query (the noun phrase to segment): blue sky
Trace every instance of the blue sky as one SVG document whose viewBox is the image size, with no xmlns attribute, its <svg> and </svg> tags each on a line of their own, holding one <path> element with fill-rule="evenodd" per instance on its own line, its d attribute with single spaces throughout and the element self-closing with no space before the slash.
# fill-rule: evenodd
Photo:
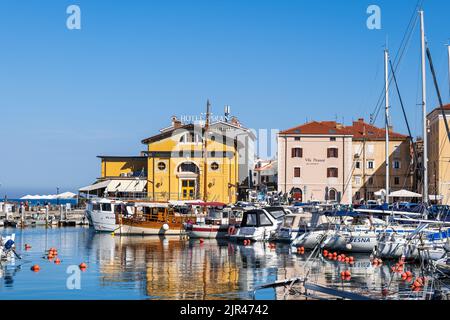
<svg viewBox="0 0 450 320">
<path fill-rule="evenodd" d="M 360 117 L 368 119 L 376 104 L 383 85 L 383 49 L 387 35 L 392 55 L 397 51 L 417 0 L 379 1 L 349 0 L 309 1 L 293 0 L 225 1 L 195 0 L 128 1 L 2 0 L 0 4 L 0 128 L 2 136 L 0 158 L 0 195 L 19 196 L 28 193 L 54 193 L 56 187 L 73 191 L 94 181 L 100 174 L 98 154 L 133 155 L 144 149 L 140 141 L 168 125 L 170 116 L 197 115 L 204 111 L 205 101 L 209 98 L 216 113 L 221 113 L 225 104 L 231 105 L 232 111 L 249 128 L 285 129 L 300 124 L 307 120 L 337 120 L 347 123 Z M 450 2 L 439 0 L 424 0 L 427 34 L 445 101 L 449 100 L 446 45 L 450 36 Z M 420 131 L 419 31 L 417 25 L 397 75 L 413 130 L 417 135 Z M 80 5 L 82 15 L 82 30 L 66 29 L 66 8 L 72 4 Z M 382 30 L 368 30 L 366 9 L 371 4 L 380 5 L 382 12 Z M 398 101 L 392 93 L 392 118 L 397 131 L 406 132 Z M 430 107 L 436 104 L 435 94 L 429 77 L 429 95 Z M 383 119 L 379 116 L 376 124 L 383 126 Z"/>
</svg>

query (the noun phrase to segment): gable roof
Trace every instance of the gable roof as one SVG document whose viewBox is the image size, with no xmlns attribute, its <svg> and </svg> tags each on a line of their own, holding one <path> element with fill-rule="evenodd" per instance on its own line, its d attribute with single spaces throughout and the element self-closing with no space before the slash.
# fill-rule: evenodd
<svg viewBox="0 0 450 320">
<path fill-rule="evenodd" d="M 332 121 L 324 121 L 320 122 L 314 121 L 289 129 L 280 132 L 280 134 L 303 134 L 308 135 L 312 134 L 327 135 L 348 135 L 347 131 L 343 130 L 339 128 L 337 123 Z"/>
<path fill-rule="evenodd" d="M 379 128 L 373 125 L 367 123 L 362 119 L 357 120 L 359 121 L 354 121 L 352 125 L 344 127 L 347 132 L 353 136 L 353 139 L 380 140 L 384 140 L 386 136 L 385 129 L 383 128 Z M 393 140 L 407 140 L 408 136 L 398 133 L 391 131 L 389 133 L 389 138 Z"/>
</svg>

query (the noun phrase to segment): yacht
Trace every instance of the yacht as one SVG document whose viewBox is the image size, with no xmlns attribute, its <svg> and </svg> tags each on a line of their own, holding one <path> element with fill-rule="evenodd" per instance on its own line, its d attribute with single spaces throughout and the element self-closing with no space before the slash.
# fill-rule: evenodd
<svg viewBox="0 0 450 320">
<path fill-rule="evenodd" d="M 251 210 L 244 212 L 240 227 L 235 234 L 230 235 L 230 239 L 235 240 L 239 240 L 262 241 L 269 240 L 278 229 L 283 222 L 284 218 L 287 213 L 283 207 L 265 207 L 263 208 Z"/>
</svg>

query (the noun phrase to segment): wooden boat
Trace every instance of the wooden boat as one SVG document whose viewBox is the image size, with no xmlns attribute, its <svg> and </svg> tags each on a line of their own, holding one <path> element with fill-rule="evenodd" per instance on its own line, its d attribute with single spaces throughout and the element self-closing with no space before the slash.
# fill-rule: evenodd
<svg viewBox="0 0 450 320">
<path fill-rule="evenodd" d="M 86 214 L 95 230 L 101 232 L 111 232 L 115 234 L 126 235 L 180 235 L 185 233 L 184 227 L 185 223 L 188 219 L 195 222 L 195 217 L 177 214 L 169 203 L 163 202 L 147 202 L 141 201 L 137 202 L 131 201 L 118 201 L 107 199 L 94 200 L 87 207 Z"/>
</svg>

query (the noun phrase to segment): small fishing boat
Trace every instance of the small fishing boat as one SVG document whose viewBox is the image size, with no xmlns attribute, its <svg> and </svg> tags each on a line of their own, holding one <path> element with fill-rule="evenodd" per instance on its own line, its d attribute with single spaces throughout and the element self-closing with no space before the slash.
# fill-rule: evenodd
<svg viewBox="0 0 450 320">
<path fill-rule="evenodd" d="M 232 233 L 233 233 L 237 225 L 241 222 L 243 214 L 243 210 L 232 210 L 228 208 L 220 210 L 212 208 L 208 210 L 208 215 L 203 222 L 199 222 L 191 226 L 188 233 L 190 238 L 203 238 L 207 239 L 226 238 Z"/>
<path fill-rule="evenodd" d="M 14 258 L 15 254 L 15 234 L 12 234 L 12 235 L 4 237 L 0 237 L 0 261 L 9 261 Z"/>
<path fill-rule="evenodd" d="M 244 212 L 240 227 L 235 234 L 230 235 L 230 239 L 235 240 L 239 240 L 262 241 L 269 240 L 278 229 L 283 222 L 284 217 L 287 213 L 283 207 L 265 207 L 263 208 L 251 210 Z"/>
</svg>

